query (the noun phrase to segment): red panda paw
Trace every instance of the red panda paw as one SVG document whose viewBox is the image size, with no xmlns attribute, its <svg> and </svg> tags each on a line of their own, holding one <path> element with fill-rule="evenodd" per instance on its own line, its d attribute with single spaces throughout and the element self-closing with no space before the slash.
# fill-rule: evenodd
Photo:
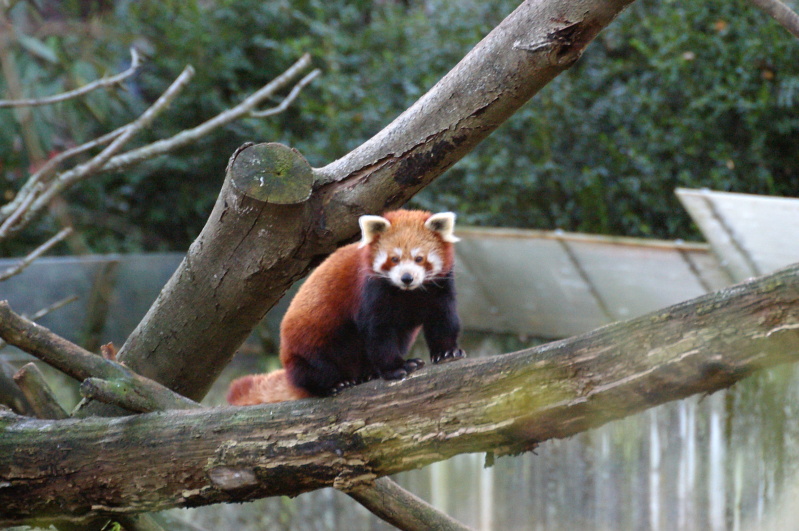
<svg viewBox="0 0 799 531">
<path fill-rule="evenodd" d="M 400 368 L 392 371 L 387 371 L 381 372 L 381 377 L 386 380 L 400 380 L 406 377 L 408 373 L 404 368 Z"/>
<path fill-rule="evenodd" d="M 375 373 L 376 374 L 370 374 L 361 377 L 356 380 L 355 383 L 357 385 L 371 381 L 375 379 L 379 378 L 379 375 Z"/>
<path fill-rule="evenodd" d="M 435 364 L 452 361 L 464 358 L 466 357 L 466 353 L 462 349 L 458 348 L 459 349 L 455 349 L 441 353 L 431 354 L 431 361 Z"/>
<path fill-rule="evenodd" d="M 403 369 L 409 374 L 419 369 L 425 365 L 424 360 L 417 358 L 412 358 L 404 361 Z"/>
<path fill-rule="evenodd" d="M 331 389 L 330 394 L 335 395 L 347 388 L 359 385 L 370 381 L 378 378 L 378 374 L 367 374 L 356 379 L 350 380 L 345 380 L 338 383 Z"/>
<path fill-rule="evenodd" d="M 353 387 L 357 385 L 362 382 L 354 380 L 346 380 L 338 383 L 333 387 L 330 394 L 335 395 L 344 390 L 348 388 Z"/>
</svg>

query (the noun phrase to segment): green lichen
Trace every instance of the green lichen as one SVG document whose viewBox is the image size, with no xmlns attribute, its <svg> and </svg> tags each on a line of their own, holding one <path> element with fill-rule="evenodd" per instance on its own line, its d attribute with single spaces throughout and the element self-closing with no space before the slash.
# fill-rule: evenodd
<svg viewBox="0 0 799 531">
<path fill-rule="evenodd" d="M 261 201 L 274 204 L 295 204 L 303 202 L 310 197 L 313 181 L 313 171 L 309 164 L 299 152 L 281 144 L 273 143 L 251 145 L 238 153 L 230 168 L 234 186 L 248 196 Z"/>
</svg>

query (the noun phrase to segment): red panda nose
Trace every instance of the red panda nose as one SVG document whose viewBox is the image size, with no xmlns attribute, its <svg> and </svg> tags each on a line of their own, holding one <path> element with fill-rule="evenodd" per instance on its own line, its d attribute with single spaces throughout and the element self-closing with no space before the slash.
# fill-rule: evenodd
<svg viewBox="0 0 799 531">
<path fill-rule="evenodd" d="M 413 281 L 413 276 L 409 273 L 404 273 L 401 277 L 401 281 L 406 285 L 410 285 Z"/>
</svg>

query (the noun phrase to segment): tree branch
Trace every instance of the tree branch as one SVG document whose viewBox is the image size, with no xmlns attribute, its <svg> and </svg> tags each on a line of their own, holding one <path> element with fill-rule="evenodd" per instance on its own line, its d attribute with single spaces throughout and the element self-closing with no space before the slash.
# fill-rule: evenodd
<svg viewBox="0 0 799 531">
<path fill-rule="evenodd" d="M 39 310 L 29 317 L 22 313 L 22 317 L 28 318 L 32 321 L 35 321 L 56 310 L 72 302 L 76 301 L 79 297 L 75 295 L 72 295 Z M 0 337 L 0 350 L 8 344 Z"/>
<path fill-rule="evenodd" d="M 423 500 L 410 493 L 388 478 L 377 478 L 371 485 L 359 486 L 346 493 L 378 517 L 392 525 L 405 531 L 425 531 L 433 529 L 440 531 L 463 531 L 469 528 L 439 511 Z"/>
<path fill-rule="evenodd" d="M 135 48 L 131 48 L 131 66 L 127 69 L 119 74 L 106 78 L 100 79 L 73 90 L 56 95 L 42 98 L 15 100 L 0 100 L 0 108 L 27 107 L 48 105 L 65 101 L 83 96 L 99 88 L 112 86 L 120 83 L 135 73 L 142 63 L 140 54 Z"/>
<path fill-rule="evenodd" d="M 21 368 L 14 376 L 14 381 L 21 390 L 32 407 L 36 417 L 44 419 L 61 419 L 68 418 L 68 414 L 64 410 L 59 404 L 40 370 L 32 363 L 28 363 Z"/>
<path fill-rule="evenodd" d="M 34 406 L 30 403 L 22 391 L 14 381 L 13 376 L 18 371 L 15 367 L 0 357 L 0 406 L 6 406 L 10 408 L 19 415 L 30 416 L 35 416 L 35 411 Z"/>
<path fill-rule="evenodd" d="M 304 54 L 300 59 L 282 74 L 266 85 L 248 97 L 238 105 L 221 113 L 215 117 L 194 128 L 183 131 L 168 139 L 160 140 L 149 145 L 115 157 L 102 167 L 102 171 L 117 171 L 195 142 L 212 131 L 250 114 L 255 108 L 287 85 L 290 81 L 311 64 L 311 60 L 309 54 Z"/>
<path fill-rule="evenodd" d="M 198 404 L 165 388 L 160 384 L 142 377 L 122 365 L 89 352 L 29 320 L 13 312 L 6 301 L 0 301 L 0 337 L 9 343 L 38 358 L 79 381 L 94 377 L 101 378 L 127 390 L 134 390 L 138 395 L 152 397 L 154 404 L 151 409 L 198 408 Z M 136 397 L 129 399 L 138 405 L 143 403 L 141 399 Z M 143 410 L 137 407 L 135 411 Z"/>
<path fill-rule="evenodd" d="M 232 157 L 226 181 L 209 220 L 181 264 L 141 323 L 120 350 L 120 359 L 135 370 L 191 398 L 201 398 L 251 330 L 294 282 L 306 274 L 320 259 L 356 234 L 358 214 L 380 212 L 402 204 L 476 145 L 555 76 L 573 64 L 584 48 L 632 0 L 619 0 L 594 4 L 587 2 L 560 3 L 552 2 L 523 3 L 480 43 L 435 87 L 380 133 L 353 152 L 313 173 L 309 199 L 292 204 L 271 203 L 267 195 L 259 197 L 255 190 L 273 186 L 269 158 L 250 157 L 246 165 L 254 177 L 249 188 L 241 191 L 229 182 L 238 157 L 250 151 L 244 148 Z M 521 43 L 548 42 L 545 52 L 528 52 Z M 304 159 L 298 154 L 294 164 L 304 164 Z M 233 232 L 228 224 L 235 223 L 239 230 Z"/>
<path fill-rule="evenodd" d="M 799 16 L 788 6 L 779 0 L 749 0 L 763 11 L 770 16 L 788 31 L 797 38 L 799 38 Z"/>
<path fill-rule="evenodd" d="M 23 228 L 59 194 L 80 181 L 94 175 L 139 132 L 150 125 L 157 115 L 167 108 L 194 75 L 194 70 L 188 66 L 158 99 L 158 100 L 133 122 L 124 128 L 120 134 L 114 138 L 108 146 L 87 162 L 62 173 L 52 182 L 47 185 L 29 206 L 24 209 L 21 214 L 14 212 L 10 217 L 17 217 L 19 221 L 12 227 L 6 229 L 0 237 L 15 233 Z M 27 202 L 27 198 L 23 196 L 20 202 Z M 32 192 L 36 189 L 31 187 Z"/>
<path fill-rule="evenodd" d="M 297 97 L 303 88 L 309 84 L 310 82 L 321 74 L 321 70 L 315 69 L 301 79 L 292 89 L 280 104 L 272 108 L 261 111 L 250 111 L 249 116 L 256 118 L 263 118 L 275 115 L 285 111 L 289 106 Z"/>
<path fill-rule="evenodd" d="M 306 54 L 282 74 L 247 98 L 242 103 L 191 129 L 185 130 L 168 139 L 163 139 L 143 147 L 118 155 L 113 156 L 138 130 L 147 125 L 158 111 L 168 104 L 193 74 L 193 69 L 188 66 L 153 106 L 134 122 L 83 145 L 60 154 L 35 173 L 20 190 L 14 200 L 0 208 L 0 220 L 6 220 L 0 231 L 0 240 L 24 228 L 53 198 L 78 182 L 99 173 L 119 170 L 188 145 L 215 130 L 252 113 L 255 108 L 291 82 L 299 73 L 311 64 L 310 56 Z M 67 159 L 106 142 L 113 143 L 87 163 L 65 171 L 46 187 L 38 189 L 39 184 L 54 175 L 59 165 Z M 269 115 L 285 109 L 300 91 L 296 87 L 277 108 L 263 111 Z M 312 72 L 297 85 L 300 89 L 306 85 L 317 75 Z M 16 218 L 13 224 L 7 222 L 10 217 Z"/>
<path fill-rule="evenodd" d="M 5 280 L 20 273 L 30 265 L 34 261 L 49 250 L 58 243 L 62 241 L 70 235 L 74 230 L 70 227 L 66 227 L 32 252 L 19 261 L 16 265 L 6 269 L 4 272 L 0 273 L 0 282 Z"/>
<path fill-rule="evenodd" d="M 523 452 L 548 439 L 565 437 L 665 402 L 725 388 L 765 367 L 799 360 L 799 265 L 629 321 L 610 325 L 578 337 L 511 354 L 428 367 L 399 382 L 375 381 L 352 388 L 333 398 L 238 408 L 216 408 L 142 415 L 110 421 L 94 417 L 79 420 L 38 421 L 0 412 L 0 478 L 0 506 L 5 508 L 0 525 L 64 516 L 76 521 L 100 515 L 120 515 L 277 495 L 293 495 L 329 485 L 349 492 L 388 474 L 419 467 L 465 452 L 492 452 L 499 456 Z M 131 457 L 145 447 L 147 460 Z"/>
</svg>

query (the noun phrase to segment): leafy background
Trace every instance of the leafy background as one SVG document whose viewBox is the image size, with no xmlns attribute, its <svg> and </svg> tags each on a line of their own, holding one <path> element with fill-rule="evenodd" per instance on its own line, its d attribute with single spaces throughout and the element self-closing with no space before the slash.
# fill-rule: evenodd
<svg viewBox="0 0 799 531">
<path fill-rule="evenodd" d="M 97 177 L 69 192 L 67 217 L 79 227 L 85 248 L 93 252 L 185 250 L 203 225 L 217 195 L 229 155 L 244 141 L 279 141 L 297 148 L 317 167 L 339 157 L 374 134 L 417 99 L 514 8 L 517 2 L 464 0 L 360 1 L 326 0 L 105 1 L 20 3 L 9 12 L 14 29 L 1 44 L 5 65 L 10 57 L 27 97 L 53 94 L 125 68 L 134 44 L 149 57 L 145 68 L 120 91 L 99 91 L 84 99 L 22 112 L 0 111 L 0 184 L 5 201 L 12 197 L 30 167 L 50 154 L 129 122 L 162 92 L 188 63 L 198 71 L 189 89 L 138 142 L 142 144 L 195 125 L 233 105 L 283 71 L 306 51 L 323 73 L 287 112 L 269 119 L 240 121 L 189 148 L 122 173 Z M 414 207 L 457 210 L 460 223 L 554 229 L 633 236 L 694 239 L 699 236 L 672 193 L 677 186 L 796 197 L 799 186 L 799 48 L 795 38 L 746 1 L 635 3 L 592 43 L 576 65 L 545 88 L 487 140 L 412 201 Z M 25 232 L 22 237 L 0 247 L 2 254 L 19 253 L 65 220 L 53 214 Z M 7 97 L 8 75 L 5 67 L 0 97 Z"/>
</svg>

